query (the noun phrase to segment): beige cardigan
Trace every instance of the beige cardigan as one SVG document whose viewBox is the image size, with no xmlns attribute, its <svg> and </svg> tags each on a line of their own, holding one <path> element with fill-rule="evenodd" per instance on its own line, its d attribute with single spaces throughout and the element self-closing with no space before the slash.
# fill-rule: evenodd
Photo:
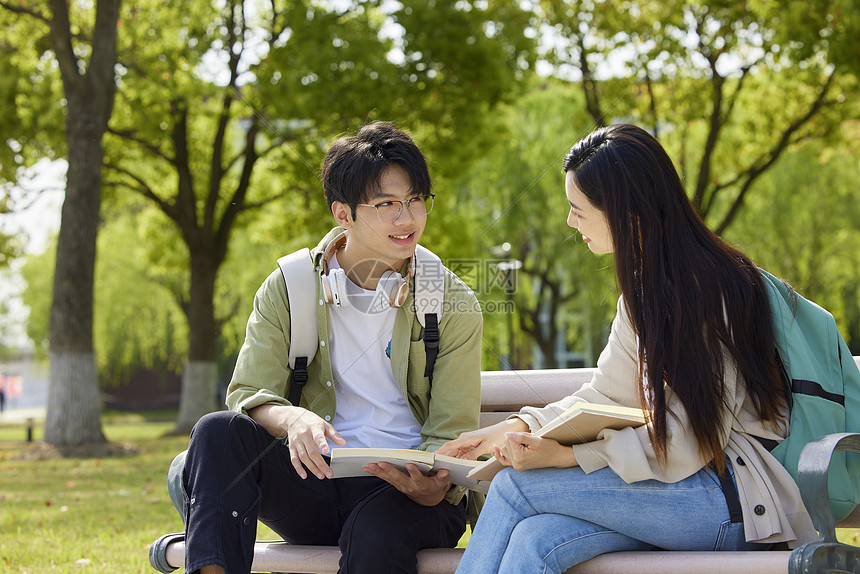
<svg viewBox="0 0 860 574">
<path fill-rule="evenodd" d="M 787 542 L 792 547 L 816 538 L 817 534 L 802 501 L 798 487 L 788 472 L 753 436 L 781 440 L 786 434 L 785 430 L 778 432 L 764 426 L 757 416 L 752 401 L 747 398 L 745 386 L 739 385 L 733 364 L 727 364 L 725 381 L 727 397 L 733 409 L 733 417 L 726 417 L 724 433 L 725 451 L 732 462 L 742 509 L 747 542 Z M 670 483 L 684 479 L 699 471 L 706 463 L 700 456 L 695 438 L 689 428 L 685 411 L 671 391 L 667 389 L 667 403 L 675 416 L 667 416 L 667 464 L 663 466 L 659 463 L 645 427 L 603 431 L 596 441 L 573 447 L 578 463 L 587 474 L 607 466 L 628 483 L 649 479 Z M 607 345 L 600 355 L 593 379 L 574 394 L 542 408 L 526 407 L 518 415 L 535 431 L 573 403 L 579 401 L 639 407 L 636 379 L 638 359 L 636 338 L 622 299 L 619 299 L 616 316 Z"/>
</svg>

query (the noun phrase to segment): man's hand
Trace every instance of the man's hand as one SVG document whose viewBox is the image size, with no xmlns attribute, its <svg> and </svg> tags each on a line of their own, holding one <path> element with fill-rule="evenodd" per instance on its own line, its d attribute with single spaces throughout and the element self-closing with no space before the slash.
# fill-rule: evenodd
<svg viewBox="0 0 860 574">
<path fill-rule="evenodd" d="M 528 425 L 522 420 L 518 418 L 511 418 L 491 426 L 473 431 L 463 433 L 456 439 L 443 444 L 437 452 L 446 455 L 471 460 L 477 459 L 480 455 L 493 452 L 496 447 L 500 446 L 504 443 L 506 434 L 510 432 L 521 432 L 529 430 Z"/>
<path fill-rule="evenodd" d="M 507 466 L 512 466 L 517 470 L 522 470 L 553 467 L 558 468 L 566 468 L 578 465 L 572 447 L 560 445 L 556 440 L 542 438 L 528 433 L 512 432 L 506 434 L 506 439 L 501 446 L 495 448 L 495 458 Z"/>
<path fill-rule="evenodd" d="M 304 480 L 307 476 L 304 466 L 320 479 L 333 477 L 333 473 L 321 455 L 329 453 L 327 438 L 336 444 L 341 445 L 347 444 L 333 426 L 314 413 L 301 407 L 267 404 L 256 407 L 249 411 L 249 415 L 275 437 L 288 437 L 291 462 L 299 476 Z"/>
<path fill-rule="evenodd" d="M 406 463 L 408 474 L 388 463 L 381 461 L 377 463 L 371 463 L 362 468 L 365 472 L 382 479 L 391 484 L 401 492 L 417 503 L 426 506 L 434 506 L 442 501 L 450 486 L 450 482 L 447 480 L 448 470 L 443 469 L 433 473 L 429 476 L 424 476 L 415 464 Z"/>
</svg>

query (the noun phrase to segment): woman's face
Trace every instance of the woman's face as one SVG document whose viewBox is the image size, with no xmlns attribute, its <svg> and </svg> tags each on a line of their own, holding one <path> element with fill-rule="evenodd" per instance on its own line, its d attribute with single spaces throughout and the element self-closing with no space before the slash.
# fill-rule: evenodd
<svg viewBox="0 0 860 574">
<path fill-rule="evenodd" d="M 591 203 L 575 184 L 573 172 L 567 172 L 565 180 L 565 186 L 567 198 L 570 205 L 570 210 L 567 221 L 569 226 L 576 229 L 582 236 L 583 240 L 594 254 L 614 253 L 614 250 L 609 225 L 604 213 L 595 207 Z"/>
</svg>

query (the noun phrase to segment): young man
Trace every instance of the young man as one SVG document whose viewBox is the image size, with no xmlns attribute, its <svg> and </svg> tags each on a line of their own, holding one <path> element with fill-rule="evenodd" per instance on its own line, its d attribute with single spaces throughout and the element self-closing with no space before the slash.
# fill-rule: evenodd
<svg viewBox="0 0 860 574">
<path fill-rule="evenodd" d="M 258 518 L 291 544 L 340 545 L 342 573 L 416 572 L 418 549 L 455 546 L 465 529 L 465 491 L 448 483 L 445 471 L 425 477 L 414 467 L 406 474 L 384 463 L 369 465 L 372 476 L 334 479 L 326 457 L 336 446 L 434 449 L 479 425 L 482 312 L 473 293 L 447 269 L 436 267 L 445 286 L 437 356 L 432 376 L 425 376 L 426 353 L 423 328 L 415 316 L 414 280 L 397 282 L 396 271 L 408 280 L 423 271 L 413 260 L 434 201 L 425 158 L 409 136 L 386 122 L 364 126 L 355 136 L 337 139 L 325 157 L 322 173 L 326 201 L 338 225 L 310 252 L 315 270 L 316 310 L 319 345 L 298 404 L 290 404 L 290 307 L 284 277 L 276 269 L 258 290 L 226 400 L 229 410 L 205 415 L 193 429 L 185 462 L 180 454 L 171 469 L 171 496 L 186 521 L 186 572 L 250 572 Z"/>
</svg>

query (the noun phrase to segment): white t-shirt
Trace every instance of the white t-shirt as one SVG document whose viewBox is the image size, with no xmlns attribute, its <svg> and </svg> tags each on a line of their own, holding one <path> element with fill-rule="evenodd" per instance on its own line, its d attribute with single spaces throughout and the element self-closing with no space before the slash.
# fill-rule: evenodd
<svg viewBox="0 0 860 574">
<path fill-rule="evenodd" d="M 329 305 L 329 324 L 330 354 L 337 405 L 333 425 L 345 440 L 348 447 L 404 448 L 415 449 L 421 444 L 420 427 L 399 388 L 391 368 L 390 346 L 397 309 L 391 307 L 385 297 L 380 297 L 377 292 L 363 289 L 347 278 L 348 305 L 340 307 Z M 331 269 L 340 268 L 335 255 L 329 263 Z"/>
</svg>

